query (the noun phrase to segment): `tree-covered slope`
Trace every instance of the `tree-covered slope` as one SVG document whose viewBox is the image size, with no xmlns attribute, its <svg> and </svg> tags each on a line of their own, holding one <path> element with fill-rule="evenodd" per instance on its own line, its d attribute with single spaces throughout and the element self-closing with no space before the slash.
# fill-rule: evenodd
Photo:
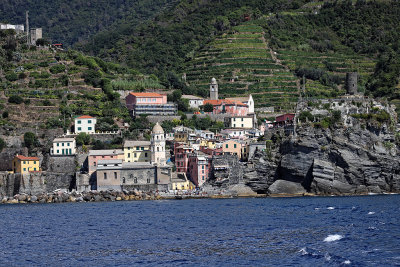
<svg viewBox="0 0 400 267">
<path fill-rule="evenodd" d="M 108 29 L 125 28 L 127 21 L 133 25 L 139 24 L 155 16 L 158 12 L 166 7 L 169 7 L 175 0 L 115 0 L 111 1 L 103 0 L 1 0 L 0 3 L 0 22 L 7 22 L 13 24 L 25 24 L 25 10 L 30 12 L 30 27 L 42 27 L 43 31 L 44 37 L 50 39 L 54 42 L 60 42 L 67 45 L 71 45 L 79 41 L 84 41 L 90 36 Z"/>
</svg>

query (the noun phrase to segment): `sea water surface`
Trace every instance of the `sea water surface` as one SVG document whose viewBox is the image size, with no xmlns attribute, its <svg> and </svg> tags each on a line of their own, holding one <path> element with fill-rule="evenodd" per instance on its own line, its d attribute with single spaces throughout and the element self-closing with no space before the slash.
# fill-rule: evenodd
<svg viewBox="0 0 400 267">
<path fill-rule="evenodd" d="M 0 205 L 0 266 L 157 266 L 346 266 L 391 266 L 400 265 L 400 195 L 381 195 L 379 196 L 346 197 L 261 198 L 180 200 L 53 204 Z"/>
</svg>

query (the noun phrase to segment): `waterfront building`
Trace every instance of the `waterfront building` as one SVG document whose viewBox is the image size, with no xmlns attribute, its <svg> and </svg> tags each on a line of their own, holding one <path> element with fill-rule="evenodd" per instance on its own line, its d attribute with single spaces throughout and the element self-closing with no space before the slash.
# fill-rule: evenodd
<svg viewBox="0 0 400 267">
<path fill-rule="evenodd" d="M 53 146 L 50 150 L 50 154 L 53 156 L 64 156 L 75 155 L 76 153 L 76 143 L 75 138 L 55 138 L 53 141 Z"/>
<path fill-rule="evenodd" d="M 35 172 L 40 171 L 40 161 L 38 157 L 28 157 L 20 155 L 17 154 L 12 161 L 12 166 L 14 174 L 15 173 L 27 174 L 31 172 Z"/>
<path fill-rule="evenodd" d="M 124 154 L 125 162 L 150 162 L 151 158 L 151 148 L 150 150 L 151 142 L 149 141 L 134 141 L 126 140 L 124 143 Z"/>
<path fill-rule="evenodd" d="M 113 159 L 111 160 L 99 160 L 97 163 L 97 168 L 96 172 L 97 180 L 97 190 L 100 191 L 112 190 L 121 191 L 121 179 L 122 159 Z"/>
<path fill-rule="evenodd" d="M 170 189 L 175 190 L 188 190 L 192 189 L 190 186 L 190 182 L 187 178 L 186 174 L 184 173 L 174 173 L 171 179 Z"/>
<path fill-rule="evenodd" d="M 188 156 L 189 160 L 188 161 L 188 176 L 193 183 L 194 183 L 196 187 L 200 187 L 208 180 L 210 171 L 211 162 L 211 158 L 206 154 L 202 152 L 193 152 L 195 153 L 190 153 Z"/>
<path fill-rule="evenodd" d="M 95 133 L 95 126 L 97 121 L 96 118 L 86 115 L 82 115 L 84 116 L 76 117 L 74 121 L 75 131 L 73 131 L 77 134 L 84 132 L 83 133 L 91 134 Z"/>
<path fill-rule="evenodd" d="M 88 160 L 88 174 L 91 176 L 96 170 L 98 165 L 98 161 L 101 160 L 118 160 L 116 159 L 124 160 L 124 154 L 123 150 L 117 149 L 113 149 L 115 150 L 91 150 L 89 151 Z"/>
<path fill-rule="evenodd" d="M 175 161 L 176 171 L 181 173 L 185 173 L 187 172 L 188 164 L 188 154 L 194 151 L 194 149 L 190 146 L 184 143 L 180 143 L 176 142 L 175 144 L 174 142 L 174 151 Z"/>
</svg>

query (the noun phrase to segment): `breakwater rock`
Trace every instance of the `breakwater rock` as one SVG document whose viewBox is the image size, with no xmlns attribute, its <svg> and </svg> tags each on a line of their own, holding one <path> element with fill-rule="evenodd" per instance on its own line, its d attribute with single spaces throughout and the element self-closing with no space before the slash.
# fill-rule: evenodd
<svg viewBox="0 0 400 267">
<path fill-rule="evenodd" d="M 69 192 L 65 190 L 60 190 L 49 193 L 42 193 L 37 195 L 21 194 L 14 195 L 13 197 L 9 197 L 5 196 L 1 198 L 1 203 L 5 204 L 32 203 L 53 203 L 76 202 L 90 202 L 113 201 L 121 201 L 144 200 L 157 200 L 162 198 L 157 192 L 144 192 L 137 190 L 120 192 L 114 191 L 99 191 L 101 192 L 94 191 L 78 193 L 73 191 Z"/>
</svg>

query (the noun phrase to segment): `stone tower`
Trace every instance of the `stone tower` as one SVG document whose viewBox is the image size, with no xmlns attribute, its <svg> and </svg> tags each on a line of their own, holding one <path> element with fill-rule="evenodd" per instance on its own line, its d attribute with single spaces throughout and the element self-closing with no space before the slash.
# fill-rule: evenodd
<svg viewBox="0 0 400 267">
<path fill-rule="evenodd" d="M 163 129 L 158 122 L 157 122 L 155 126 L 153 128 L 151 135 L 151 163 L 156 165 L 158 166 L 162 166 L 166 165 L 166 161 L 165 140 L 164 133 Z"/>
<path fill-rule="evenodd" d="M 356 72 L 346 73 L 346 86 L 347 94 L 348 94 L 352 95 L 357 94 L 358 90 L 357 83 L 358 77 L 358 73 Z"/>
<path fill-rule="evenodd" d="M 213 100 L 218 100 L 218 86 L 217 82 L 215 78 L 213 78 L 211 79 L 210 88 L 210 99 Z"/>
</svg>

